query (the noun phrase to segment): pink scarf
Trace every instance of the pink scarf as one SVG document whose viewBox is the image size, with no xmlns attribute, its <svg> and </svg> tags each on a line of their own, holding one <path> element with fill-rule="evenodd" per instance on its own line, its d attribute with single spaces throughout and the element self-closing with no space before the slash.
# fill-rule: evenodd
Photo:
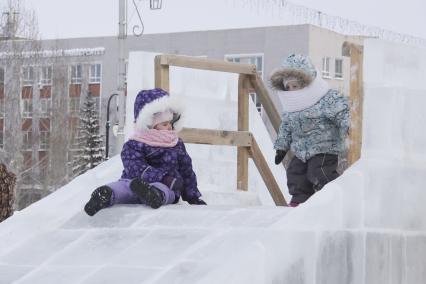
<svg viewBox="0 0 426 284">
<path fill-rule="evenodd" d="M 162 147 L 175 147 L 178 141 L 178 136 L 176 131 L 150 129 L 149 129 L 147 130 L 139 131 L 134 133 L 130 138 L 130 139 L 138 141 L 147 144 L 151 146 Z"/>
</svg>

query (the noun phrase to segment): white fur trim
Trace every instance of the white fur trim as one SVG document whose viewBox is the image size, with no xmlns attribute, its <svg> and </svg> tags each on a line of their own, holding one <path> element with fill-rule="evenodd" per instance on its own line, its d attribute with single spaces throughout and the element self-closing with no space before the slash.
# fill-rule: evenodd
<svg viewBox="0 0 426 284">
<path fill-rule="evenodd" d="M 303 110 L 312 106 L 316 104 L 322 97 L 326 95 L 329 89 L 329 86 L 327 82 L 323 80 L 320 76 L 316 76 L 313 82 L 308 86 L 302 89 L 293 91 L 278 91 L 277 94 L 285 112 L 294 112 Z"/>
<path fill-rule="evenodd" d="M 174 113 L 178 113 L 182 116 L 183 108 L 182 104 L 181 104 L 179 99 L 174 96 L 170 95 L 168 96 L 164 96 L 153 101 L 145 105 L 140 112 L 135 123 L 135 131 L 141 131 L 146 130 L 151 128 L 154 120 L 154 114 L 159 112 L 163 112 L 169 109 Z M 182 117 L 181 118 L 175 125 L 175 130 L 179 131 L 178 126 L 181 127 L 179 123 L 181 121 Z"/>
</svg>

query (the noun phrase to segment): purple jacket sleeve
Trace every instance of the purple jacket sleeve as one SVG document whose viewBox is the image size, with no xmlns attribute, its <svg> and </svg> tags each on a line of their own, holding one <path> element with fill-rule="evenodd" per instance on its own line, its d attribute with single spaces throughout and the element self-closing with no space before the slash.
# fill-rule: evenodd
<svg viewBox="0 0 426 284">
<path fill-rule="evenodd" d="M 184 189 L 182 193 L 182 200 L 186 201 L 198 199 L 201 195 L 197 187 L 197 181 L 195 173 L 192 167 L 192 161 L 189 155 L 186 151 L 183 141 L 179 139 L 179 143 L 181 148 L 181 154 L 179 158 L 179 172 L 183 179 L 184 185 Z"/>
<path fill-rule="evenodd" d="M 121 157 L 124 168 L 124 171 L 128 179 L 140 177 L 145 181 L 149 183 L 156 182 L 160 182 L 167 173 L 157 168 L 150 166 L 146 161 L 143 149 L 143 144 L 139 143 L 130 140 L 124 144 L 121 154 Z"/>
</svg>

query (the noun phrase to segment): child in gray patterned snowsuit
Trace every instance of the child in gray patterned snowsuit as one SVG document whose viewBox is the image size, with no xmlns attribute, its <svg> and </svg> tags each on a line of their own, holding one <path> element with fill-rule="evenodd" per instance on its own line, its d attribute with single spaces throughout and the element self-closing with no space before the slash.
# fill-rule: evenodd
<svg viewBox="0 0 426 284">
<path fill-rule="evenodd" d="M 88 215 L 92 216 L 103 208 L 116 204 L 144 204 L 156 209 L 163 205 L 177 203 L 181 197 L 190 204 L 199 205 L 206 205 L 204 201 L 200 199 L 201 195 L 197 187 L 196 176 L 192 168 L 191 158 L 186 151 L 183 141 L 177 135 L 176 128 L 180 128 L 177 124 L 181 114 L 178 105 L 163 89 L 142 90 L 135 99 L 134 111 L 135 121 L 134 133 L 124 145 L 121 154 L 124 169 L 120 180 L 97 188 L 92 194 L 91 198 L 84 209 Z"/>
<path fill-rule="evenodd" d="M 281 102 L 284 110 L 278 136 L 274 144 L 276 151 L 275 164 L 281 163 L 287 152 L 291 150 L 295 155 L 287 169 L 287 185 L 292 198 L 289 206 L 295 206 L 304 202 L 317 191 L 322 189 L 324 185 L 338 177 L 337 169 L 339 152 L 344 148 L 344 140 L 349 128 L 349 109 L 347 97 L 342 96 L 338 91 L 329 88 L 328 84 L 321 78 L 308 57 L 292 54 L 286 58 L 281 69 L 273 73 L 270 79 L 273 88 L 277 90 L 277 95 Z"/>
</svg>

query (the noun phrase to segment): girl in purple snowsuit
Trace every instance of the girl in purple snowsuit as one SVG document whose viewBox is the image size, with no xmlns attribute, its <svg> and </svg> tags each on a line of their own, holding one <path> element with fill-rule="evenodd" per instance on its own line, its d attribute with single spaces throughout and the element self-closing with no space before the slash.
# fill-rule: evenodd
<svg viewBox="0 0 426 284">
<path fill-rule="evenodd" d="M 124 145 L 121 154 L 124 169 L 120 180 L 95 189 L 84 209 L 87 214 L 92 216 L 103 208 L 117 204 L 144 204 L 156 209 L 163 205 L 177 203 L 180 197 L 189 204 L 206 205 L 204 201 L 200 199 L 201 194 L 197 187 L 196 176 L 192 168 L 192 161 L 186 150 L 183 142 L 177 135 L 178 121 L 181 117 L 181 113 L 174 101 L 166 91 L 158 88 L 150 90 L 143 90 L 137 95 L 134 106 L 135 125 L 134 133 Z"/>
</svg>

